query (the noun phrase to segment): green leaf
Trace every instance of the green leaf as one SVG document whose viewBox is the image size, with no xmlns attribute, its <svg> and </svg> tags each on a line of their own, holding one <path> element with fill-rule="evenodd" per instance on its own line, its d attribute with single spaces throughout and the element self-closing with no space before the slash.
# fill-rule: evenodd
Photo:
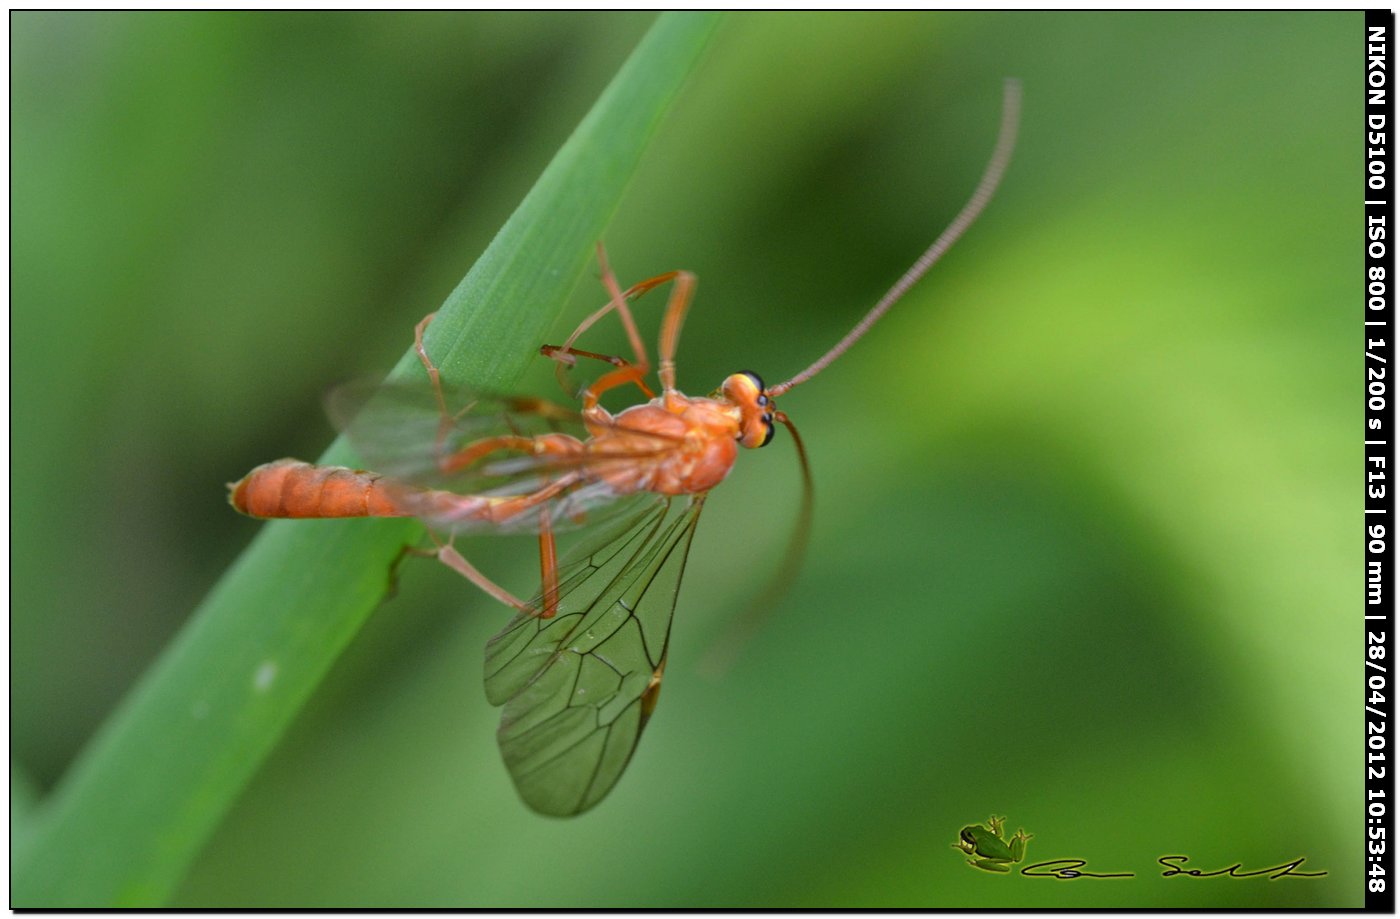
<svg viewBox="0 0 1400 919">
<path fill-rule="evenodd" d="M 26 846 L 14 855 L 12 907 L 158 906 L 168 898 L 199 849 L 345 646 L 387 592 L 390 561 L 416 534 L 412 521 L 355 521 L 268 523 L 96 736 L 25 831 Z M 523 371 L 584 270 L 648 142 L 719 20 L 715 14 L 666 14 L 659 19 L 482 256 L 443 304 L 429 334 L 429 345 L 448 379 L 498 389 L 508 388 Z M 337 440 L 321 459 L 325 462 L 350 462 L 347 446 Z M 409 352 L 392 375 L 414 372 L 417 359 Z M 404 316 L 406 334 L 416 316 Z"/>
</svg>

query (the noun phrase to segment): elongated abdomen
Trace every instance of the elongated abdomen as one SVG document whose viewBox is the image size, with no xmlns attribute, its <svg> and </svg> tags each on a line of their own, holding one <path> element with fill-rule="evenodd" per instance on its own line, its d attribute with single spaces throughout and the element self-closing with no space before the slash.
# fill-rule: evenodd
<svg viewBox="0 0 1400 919">
<path fill-rule="evenodd" d="M 411 516 L 416 512 L 403 506 L 402 495 L 390 489 L 388 480 L 375 473 L 338 466 L 321 466 L 293 459 L 282 459 L 256 467 L 239 481 L 230 485 L 229 503 L 240 512 L 257 518 L 322 518 Z"/>
</svg>

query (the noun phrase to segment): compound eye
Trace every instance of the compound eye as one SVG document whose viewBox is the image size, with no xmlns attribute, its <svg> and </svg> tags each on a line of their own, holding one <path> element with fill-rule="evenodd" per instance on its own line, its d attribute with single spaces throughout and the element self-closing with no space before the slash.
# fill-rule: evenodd
<svg viewBox="0 0 1400 919">
<path fill-rule="evenodd" d="M 771 415 L 765 414 L 762 419 L 766 427 L 766 431 L 762 441 L 759 445 L 760 447 L 767 446 L 772 440 L 775 433 L 775 427 Z"/>
<path fill-rule="evenodd" d="M 739 372 L 750 379 L 759 393 L 765 392 L 766 388 L 762 378 L 755 372 L 745 370 Z"/>
</svg>

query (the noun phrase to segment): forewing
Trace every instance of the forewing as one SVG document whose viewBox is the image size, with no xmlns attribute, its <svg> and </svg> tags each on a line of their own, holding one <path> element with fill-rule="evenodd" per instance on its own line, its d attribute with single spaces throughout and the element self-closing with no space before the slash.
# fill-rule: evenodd
<svg viewBox="0 0 1400 919">
<path fill-rule="evenodd" d="M 566 530 L 613 515 L 618 498 L 632 489 L 617 490 L 611 483 L 620 473 L 625 480 L 640 464 L 675 449 L 677 440 L 654 432 L 626 429 L 625 446 L 602 452 L 530 452 L 503 440 L 490 450 L 495 439 L 536 438 L 544 434 L 567 434 L 581 443 L 590 436 L 577 411 L 537 398 L 499 395 L 459 389 L 444 396 L 451 415 L 445 420 L 432 389 L 424 384 L 351 384 L 337 388 L 328 399 L 328 410 L 368 468 L 389 478 L 399 504 L 434 530 L 449 534 L 537 532 L 547 519 L 553 529 Z M 512 499 L 538 494 L 556 492 L 539 501 L 521 501 L 519 513 L 503 517 L 499 503 L 486 512 L 491 499 Z M 441 461 L 469 447 L 475 447 L 471 461 L 445 472 Z M 571 480 L 567 488 L 554 490 L 563 478 Z"/>
<path fill-rule="evenodd" d="M 557 816 L 574 815 L 597 805 L 618 780 L 657 701 L 676 597 L 704 497 L 656 498 L 633 515 L 613 521 L 607 533 L 583 546 L 560 570 L 560 611 L 550 619 L 521 614 L 486 645 L 486 692 L 491 704 L 504 706 L 498 737 L 503 757 L 522 798 L 537 812 Z"/>
<path fill-rule="evenodd" d="M 370 383 L 358 381 L 335 388 L 327 398 L 327 410 L 336 426 L 345 433 L 366 467 L 407 483 L 477 493 L 485 490 L 486 479 L 507 479 L 516 473 L 509 470 L 476 468 L 445 474 L 438 467 L 439 458 L 485 438 L 512 435 L 531 437 L 550 432 L 566 433 L 581 439 L 587 435 L 577 411 L 540 399 L 493 394 L 462 388 L 445 393 L 444 401 L 450 416 L 445 422 L 432 388 L 425 383 Z"/>
</svg>

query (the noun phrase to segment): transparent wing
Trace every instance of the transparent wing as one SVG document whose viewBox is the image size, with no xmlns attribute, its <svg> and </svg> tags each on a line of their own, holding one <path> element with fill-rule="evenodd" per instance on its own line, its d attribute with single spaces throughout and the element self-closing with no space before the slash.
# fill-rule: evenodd
<svg viewBox="0 0 1400 919">
<path fill-rule="evenodd" d="M 627 429 L 626 449 L 612 449 L 605 453 L 529 453 L 506 441 L 534 438 L 549 433 L 566 434 L 582 442 L 590 436 L 577 411 L 540 399 L 458 390 L 444 396 L 452 415 L 445 420 L 432 389 L 427 385 L 353 383 L 336 389 L 328 398 L 328 410 L 368 468 L 389 478 L 397 503 L 437 531 L 460 534 L 479 532 L 512 533 L 537 531 L 547 518 L 553 528 L 567 530 L 611 514 L 610 508 L 622 494 L 611 483 L 634 468 L 636 463 L 675 448 L 676 440 L 663 435 Z M 487 502 L 526 496 L 554 488 L 563 479 L 570 483 L 542 502 L 523 504 L 520 513 L 503 518 L 498 509 L 485 517 Z M 444 457 L 463 456 L 462 451 L 470 451 L 470 461 L 447 471 L 439 463 Z"/>
<path fill-rule="evenodd" d="M 520 614 L 486 646 L 486 685 L 488 701 L 504 708 L 497 736 L 503 757 L 523 800 L 537 812 L 557 816 L 575 815 L 599 803 L 620 777 L 657 702 L 675 604 L 690 545 L 703 504 L 703 496 L 676 499 L 656 496 L 633 513 L 612 521 L 605 532 L 581 545 L 561 567 L 559 612 L 550 619 Z"/>
<path fill-rule="evenodd" d="M 542 399 L 493 394 L 461 389 L 444 394 L 444 400 L 451 417 L 445 421 L 432 389 L 426 384 L 355 381 L 336 388 L 327 397 L 327 411 L 337 428 L 343 431 L 366 466 L 382 474 L 419 485 L 475 491 L 461 487 L 486 476 L 483 469 L 470 469 L 444 474 L 437 465 L 440 456 L 453 453 L 482 439 L 512 435 L 530 437 L 557 431 L 581 438 L 588 436 L 578 412 Z"/>
</svg>

